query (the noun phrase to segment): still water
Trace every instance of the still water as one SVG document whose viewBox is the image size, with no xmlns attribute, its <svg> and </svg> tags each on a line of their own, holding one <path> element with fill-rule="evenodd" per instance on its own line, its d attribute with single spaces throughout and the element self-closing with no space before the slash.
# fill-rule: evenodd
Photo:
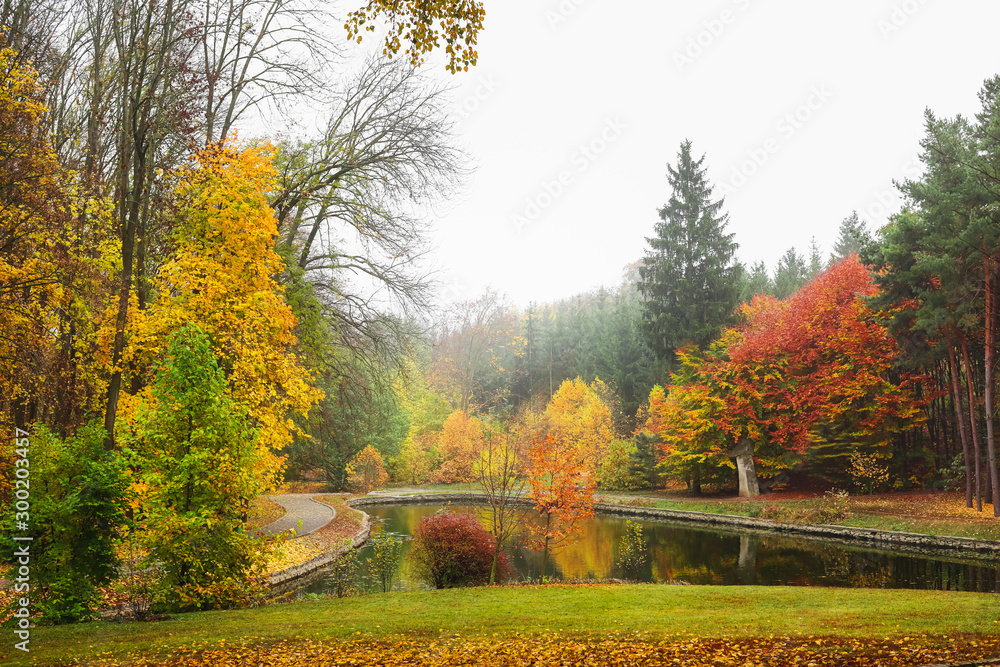
<svg viewBox="0 0 1000 667">
<path fill-rule="evenodd" d="M 647 582 L 684 582 L 692 584 L 725 585 L 823 586 L 869 588 L 908 588 L 942 590 L 1000 592 L 1000 563 L 917 556 L 748 531 L 730 532 L 642 518 L 641 523 L 648 558 L 637 574 L 639 580 Z M 604 579 L 622 576 L 617 558 L 618 542 L 625 532 L 626 518 L 597 514 L 593 520 L 587 521 L 579 541 L 549 556 L 547 575 L 565 579 Z M 375 528 L 403 536 L 411 536 L 421 519 L 442 509 L 440 504 L 365 507 Z M 516 538 L 506 550 L 520 579 L 541 577 L 542 554 L 526 547 Z M 411 570 L 404 551 L 394 590 L 411 590 L 427 587 Z M 299 593 L 329 593 L 329 589 L 320 571 Z M 449 511 L 476 512 L 476 507 L 451 505 Z M 362 549 L 362 560 L 369 554 Z"/>
</svg>

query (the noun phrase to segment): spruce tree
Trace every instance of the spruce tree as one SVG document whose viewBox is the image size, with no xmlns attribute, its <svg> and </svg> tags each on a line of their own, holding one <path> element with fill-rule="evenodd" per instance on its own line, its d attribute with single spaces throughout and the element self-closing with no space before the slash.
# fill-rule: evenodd
<svg viewBox="0 0 1000 667">
<path fill-rule="evenodd" d="M 785 299 L 793 294 L 809 280 L 809 270 L 804 259 L 793 246 L 779 259 L 776 269 L 774 281 L 774 295 L 779 299 Z"/>
<path fill-rule="evenodd" d="M 649 246 L 640 269 L 640 288 L 644 301 L 644 330 L 651 348 L 660 360 L 673 366 L 675 350 L 690 342 L 702 348 L 719 335 L 723 326 L 731 321 L 740 294 L 742 269 L 733 256 L 738 246 L 726 231 L 729 215 L 722 213 L 723 199 L 712 200 L 712 187 L 707 181 L 704 155 L 698 160 L 693 159 L 690 140 L 681 144 L 676 167 L 668 164 L 668 182 L 672 189 L 670 200 L 659 212 L 660 221 L 655 226 L 656 236 L 647 239 Z"/>
<path fill-rule="evenodd" d="M 852 211 L 851 215 L 842 221 L 839 230 L 838 238 L 834 245 L 830 263 L 832 264 L 854 253 L 860 254 L 866 243 L 872 241 L 864 222 L 860 221 L 856 211 Z"/>
<path fill-rule="evenodd" d="M 759 295 L 769 295 L 773 294 L 774 286 L 769 272 L 764 261 L 758 261 L 752 265 L 748 271 L 744 271 L 739 300 L 742 302 L 747 302 Z"/>
</svg>

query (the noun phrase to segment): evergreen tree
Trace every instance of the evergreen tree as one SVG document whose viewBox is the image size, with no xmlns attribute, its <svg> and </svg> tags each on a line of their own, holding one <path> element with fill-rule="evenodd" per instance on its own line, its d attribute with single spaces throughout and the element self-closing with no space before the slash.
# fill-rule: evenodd
<svg viewBox="0 0 1000 667">
<path fill-rule="evenodd" d="M 834 245 L 830 263 L 832 264 L 854 253 L 860 254 L 866 243 L 870 242 L 871 238 L 864 223 L 859 220 L 856 210 L 851 215 L 843 220 L 840 226 L 838 238 Z"/>
<path fill-rule="evenodd" d="M 823 265 L 819 247 L 814 236 L 813 236 L 810 243 L 810 256 L 808 274 L 808 279 L 811 280 L 818 276 L 823 270 Z"/>
<path fill-rule="evenodd" d="M 675 350 L 689 342 L 703 347 L 718 336 L 723 326 L 730 322 L 739 297 L 742 269 L 733 256 L 738 246 L 726 231 L 729 215 L 722 213 L 723 200 L 712 200 L 712 186 L 707 182 L 704 156 L 695 161 L 691 153 L 691 142 L 686 140 L 681 144 L 676 167 L 668 164 L 668 180 L 673 192 L 667 204 L 659 212 L 660 220 L 655 227 L 656 236 L 647 239 L 650 246 L 640 268 L 640 290 L 644 299 L 644 329 L 651 348 L 658 358 L 672 365 Z"/>
<path fill-rule="evenodd" d="M 774 296 L 779 299 L 784 299 L 795 293 L 808 280 L 809 272 L 804 259 L 793 246 L 779 259 L 774 278 Z"/>
<path fill-rule="evenodd" d="M 773 294 L 774 286 L 765 263 L 762 261 L 757 261 L 751 268 L 750 272 L 745 274 L 740 295 L 740 302 L 746 302 L 761 294 Z"/>
</svg>

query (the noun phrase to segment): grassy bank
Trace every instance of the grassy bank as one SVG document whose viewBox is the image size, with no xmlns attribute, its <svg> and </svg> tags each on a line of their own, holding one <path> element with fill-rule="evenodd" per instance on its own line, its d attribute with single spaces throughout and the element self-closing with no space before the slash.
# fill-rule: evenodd
<svg viewBox="0 0 1000 667">
<path fill-rule="evenodd" d="M 284 641 L 407 640 L 426 642 L 447 638 L 484 639 L 555 634 L 561 638 L 596 637 L 641 630 L 647 640 L 657 641 L 666 636 L 690 639 L 817 635 L 831 638 L 880 641 L 932 635 L 931 641 L 947 643 L 978 641 L 974 635 L 984 636 L 993 653 L 1000 635 L 1000 604 L 992 594 L 899 590 L 628 585 L 576 586 L 522 586 L 399 593 L 352 598 L 306 601 L 254 609 L 177 615 L 169 620 L 151 623 L 94 623 L 75 626 L 32 629 L 30 660 L 13 650 L 10 641 L 0 648 L 0 662 L 7 664 L 52 664 L 72 657 L 84 664 L 127 664 L 141 656 L 166 658 L 184 650 L 216 648 L 236 644 L 265 647 Z"/>
<path fill-rule="evenodd" d="M 633 498 L 620 498 L 621 504 L 644 504 L 659 508 L 727 514 L 795 523 L 829 524 L 908 532 L 930 535 L 964 537 L 1000 541 L 1000 521 L 992 516 L 992 506 L 985 504 L 983 513 L 966 507 L 961 494 L 951 492 L 928 494 L 901 493 L 869 496 L 851 496 L 845 499 L 823 497 L 803 499 L 781 499 L 780 494 L 760 499 L 743 499 Z"/>
</svg>

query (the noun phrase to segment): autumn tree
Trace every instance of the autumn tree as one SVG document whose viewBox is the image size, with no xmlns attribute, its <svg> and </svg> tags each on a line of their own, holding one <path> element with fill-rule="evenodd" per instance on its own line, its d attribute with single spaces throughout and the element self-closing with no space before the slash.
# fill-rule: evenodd
<svg viewBox="0 0 1000 667">
<path fill-rule="evenodd" d="M 388 475 L 385 470 L 383 459 L 377 450 L 369 445 L 355 456 L 349 463 L 347 468 L 349 484 L 359 493 L 366 494 L 383 486 L 388 479 Z"/>
<path fill-rule="evenodd" d="M 752 443 L 754 456 L 768 475 L 789 465 L 790 459 L 812 450 L 813 457 L 822 454 L 827 471 L 846 470 L 848 456 L 858 449 L 866 453 L 884 452 L 896 435 L 922 423 L 924 402 L 915 391 L 918 378 L 904 376 L 896 383 L 889 375 L 899 354 L 894 341 L 863 300 L 876 291 L 865 268 L 853 256 L 836 265 L 784 302 L 762 296 L 743 306 L 745 325 L 729 331 L 702 357 L 692 355 L 685 359 L 685 374 L 677 377 L 668 394 L 651 395 L 649 428 L 665 442 L 664 456 L 675 464 L 716 462 L 716 466 L 730 466 L 727 453 L 744 437 Z"/>
<path fill-rule="evenodd" d="M 256 470 L 264 453 L 256 444 L 260 430 L 243 406 L 228 395 L 226 378 L 211 347 L 209 336 L 193 323 L 179 328 L 170 338 L 147 401 L 137 412 L 134 438 L 128 449 L 142 490 L 137 520 L 146 529 L 139 537 L 150 550 L 145 564 L 161 570 L 156 596 L 170 608 L 210 608 L 243 602 L 254 596 L 254 576 L 260 575 L 264 564 L 263 542 L 244 530 L 243 518 L 251 500 L 265 489 Z"/>
<path fill-rule="evenodd" d="M 519 473 L 522 463 L 518 435 L 506 430 L 500 433 L 491 431 L 475 465 L 475 473 L 480 490 L 485 497 L 485 505 L 477 511 L 480 518 L 489 528 L 495 540 L 495 547 L 489 580 L 490 585 L 495 583 L 503 545 L 522 525 L 524 510 L 520 504 L 525 482 Z"/>
<path fill-rule="evenodd" d="M 640 287 L 644 300 L 643 322 L 650 345 L 660 359 L 673 363 L 675 350 L 689 342 L 703 347 L 720 334 L 722 327 L 731 321 L 739 293 L 741 267 L 735 259 L 736 244 L 731 233 L 726 233 L 728 215 L 722 213 L 723 201 L 713 199 L 713 189 L 707 179 L 704 156 L 694 159 L 690 140 L 680 145 L 676 166 L 668 164 L 668 182 L 672 190 L 670 200 L 659 212 L 660 220 L 655 227 L 655 236 L 647 238 L 649 246 L 640 269 Z"/>
<path fill-rule="evenodd" d="M 476 480 L 475 467 L 484 448 L 483 423 L 478 419 L 470 416 L 461 410 L 456 410 L 445 420 L 439 438 L 439 451 L 442 461 L 441 467 L 431 476 L 433 481 L 440 483 L 472 482 Z"/>
<path fill-rule="evenodd" d="M 549 553 L 565 548 L 579 538 L 583 520 L 593 517 L 593 495 L 595 488 L 593 478 L 587 471 L 580 456 L 571 443 L 550 434 L 536 439 L 529 446 L 524 472 L 530 488 L 529 496 L 538 517 L 528 519 L 528 527 L 534 537 L 529 543 L 532 548 L 543 552 L 542 577 L 546 577 Z"/>
<path fill-rule="evenodd" d="M 158 274 L 156 301 L 145 316 L 136 316 L 128 359 L 143 369 L 162 353 L 171 335 L 187 323 L 195 323 L 205 331 L 226 372 L 227 390 L 232 399 L 245 407 L 260 433 L 257 439 L 259 476 L 271 481 L 282 464 L 274 453 L 291 442 L 295 427 L 289 418 L 291 413 L 304 414 L 320 396 L 295 354 L 294 317 L 274 276 L 280 272 L 283 264 L 272 247 L 277 225 L 266 195 L 274 186 L 275 173 L 270 161 L 271 148 L 264 146 L 242 148 L 216 145 L 199 153 L 193 163 L 182 172 L 176 192 L 180 202 L 173 235 L 176 250 Z"/>
<path fill-rule="evenodd" d="M 546 407 L 543 417 L 547 433 L 565 452 L 573 452 L 587 474 L 597 483 L 601 483 L 600 472 L 603 464 L 608 457 L 615 434 L 611 411 L 600 395 L 609 393 L 605 384 L 598 379 L 591 386 L 577 378 L 564 381 Z"/>
</svg>

